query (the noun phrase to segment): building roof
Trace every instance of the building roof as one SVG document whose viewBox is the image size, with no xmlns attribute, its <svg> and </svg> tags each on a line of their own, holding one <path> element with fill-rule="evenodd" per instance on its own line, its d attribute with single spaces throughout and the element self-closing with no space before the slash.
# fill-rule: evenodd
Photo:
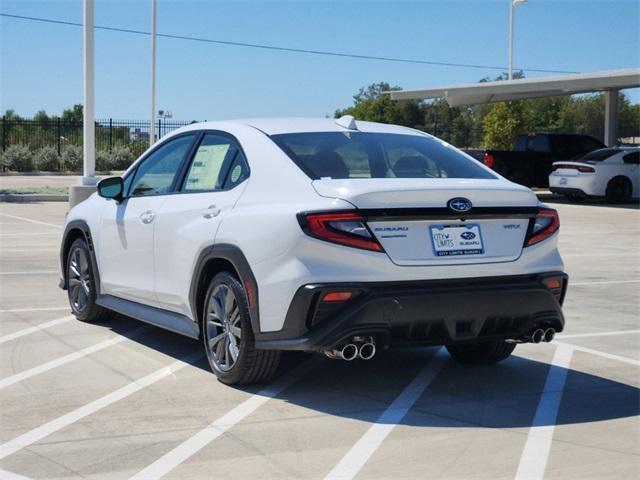
<svg viewBox="0 0 640 480">
<path fill-rule="evenodd" d="M 427 89 L 392 91 L 388 92 L 393 100 L 412 99 L 425 99 L 446 98 L 450 106 L 490 103 L 494 102 L 546 97 L 640 87 L 640 69 L 637 68 L 547 77 L 500 81 L 484 82 Z"/>
</svg>

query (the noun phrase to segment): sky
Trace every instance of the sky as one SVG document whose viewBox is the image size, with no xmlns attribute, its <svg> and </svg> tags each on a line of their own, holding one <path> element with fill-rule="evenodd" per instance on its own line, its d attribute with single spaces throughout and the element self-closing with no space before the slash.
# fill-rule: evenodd
<svg viewBox="0 0 640 480">
<path fill-rule="evenodd" d="M 330 2 L 308 1 L 226 1 L 158 0 L 157 30 L 162 33 L 221 40 L 379 56 L 504 67 L 508 65 L 509 0 L 437 1 L 348 1 Z M 467 83 L 502 73 L 500 69 L 441 66 L 322 56 L 163 38 L 157 38 L 157 109 L 171 110 L 176 120 L 206 120 L 266 116 L 326 116 L 351 104 L 353 95 L 363 86 L 382 81 L 409 89 Z M 640 66 L 640 3 L 636 0 L 531 0 L 515 8 L 515 67 L 524 69 L 528 78 L 554 74 L 526 70 L 541 69 L 583 72 L 636 67 Z M 0 17 L 0 110 L 12 109 L 22 116 L 31 116 L 41 109 L 52 115 L 82 101 L 82 28 Z M 143 119 L 150 117 L 150 36 L 99 30 L 95 34 L 96 82 L 96 118 Z M 150 31 L 150 0 L 96 0 L 95 25 Z M 36 17 L 82 23 L 82 0 L 0 0 L 0 13 Z M 640 88 L 625 91 L 634 103 L 640 102 Z"/>
</svg>

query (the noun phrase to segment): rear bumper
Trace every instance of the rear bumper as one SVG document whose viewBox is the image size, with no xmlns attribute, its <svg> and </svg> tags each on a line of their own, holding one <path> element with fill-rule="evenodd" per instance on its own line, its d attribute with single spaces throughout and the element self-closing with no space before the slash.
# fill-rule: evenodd
<svg viewBox="0 0 640 480">
<path fill-rule="evenodd" d="M 549 190 L 553 193 L 564 195 L 573 195 L 585 197 L 589 195 L 582 190 L 578 188 L 560 187 L 550 187 Z"/>
<path fill-rule="evenodd" d="M 436 345 L 477 342 L 498 339 L 520 339 L 533 329 L 551 327 L 561 332 L 565 326 L 561 308 L 568 282 L 568 276 L 560 271 L 541 274 L 439 281 L 325 284 L 306 285 L 297 291 L 289 308 L 282 331 L 255 334 L 257 348 L 270 349 L 318 351 L 333 347 L 354 336 L 361 335 L 373 336 L 384 347 L 396 344 Z M 327 304 L 319 301 L 329 291 L 352 291 L 355 297 L 343 304 Z M 562 286 L 552 291 L 543 282 L 551 277 L 559 279 Z"/>
</svg>

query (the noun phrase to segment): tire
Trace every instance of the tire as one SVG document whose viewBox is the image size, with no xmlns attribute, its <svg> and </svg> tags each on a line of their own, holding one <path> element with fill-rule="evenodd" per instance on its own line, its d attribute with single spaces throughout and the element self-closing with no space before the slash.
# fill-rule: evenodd
<svg viewBox="0 0 640 480">
<path fill-rule="evenodd" d="M 212 370 L 221 382 L 231 385 L 262 383 L 271 379 L 276 373 L 282 352 L 275 350 L 260 350 L 255 348 L 255 342 L 249 314 L 247 298 L 244 288 L 235 276 L 227 272 L 220 272 L 210 281 L 204 301 L 202 325 L 202 335 L 206 356 Z"/>
<path fill-rule="evenodd" d="M 606 201 L 610 203 L 624 203 L 630 201 L 632 194 L 632 185 L 629 179 L 623 176 L 618 176 L 610 180 L 607 185 L 605 196 Z"/>
<path fill-rule="evenodd" d="M 493 364 L 504 360 L 509 357 L 516 347 L 516 343 L 511 343 L 500 340 L 466 345 L 450 345 L 446 346 L 449 353 L 456 361 L 466 364 Z"/>
<path fill-rule="evenodd" d="M 84 238 L 77 238 L 70 247 L 65 268 L 66 273 L 68 298 L 72 313 L 78 320 L 91 323 L 100 321 L 105 319 L 111 312 L 95 303 L 97 293 L 96 288 L 96 278 L 91 260 L 91 253 Z"/>
</svg>

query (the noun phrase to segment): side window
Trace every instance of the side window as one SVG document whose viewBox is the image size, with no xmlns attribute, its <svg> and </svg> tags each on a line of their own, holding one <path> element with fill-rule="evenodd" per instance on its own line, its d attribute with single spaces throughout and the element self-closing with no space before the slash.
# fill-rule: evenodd
<svg viewBox="0 0 640 480">
<path fill-rule="evenodd" d="M 136 170 L 130 189 L 130 196 L 143 196 L 169 193 L 179 171 L 182 163 L 190 148 L 195 137 L 195 134 L 181 136 L 168 142 L 159 147 L 143 160 Z"/>
<path fill-rule="evenodd" d="M 212 191 L 231 188 L 245 179 L 248 174 L 248 169 L 240 148 L 231 138 L 213 133 L 207 133 L 199 145 L 184 182 L 182 191 L 187 192 Z"/>
<path fill-rule="evenodd" d="M 533 139 L 533 147 L 532 149 L 537 152 L 549 152 L 549 146 L 548 137 L 545 135 L 536 135 Z"/>
<path fill-rule="evenodd" d="M 638 151 L 624 155 L 623 159 L 624 163 L 628 164 L 632 164 L 639 165 L 640 163 L 640 152 Z"/>
</svg>

